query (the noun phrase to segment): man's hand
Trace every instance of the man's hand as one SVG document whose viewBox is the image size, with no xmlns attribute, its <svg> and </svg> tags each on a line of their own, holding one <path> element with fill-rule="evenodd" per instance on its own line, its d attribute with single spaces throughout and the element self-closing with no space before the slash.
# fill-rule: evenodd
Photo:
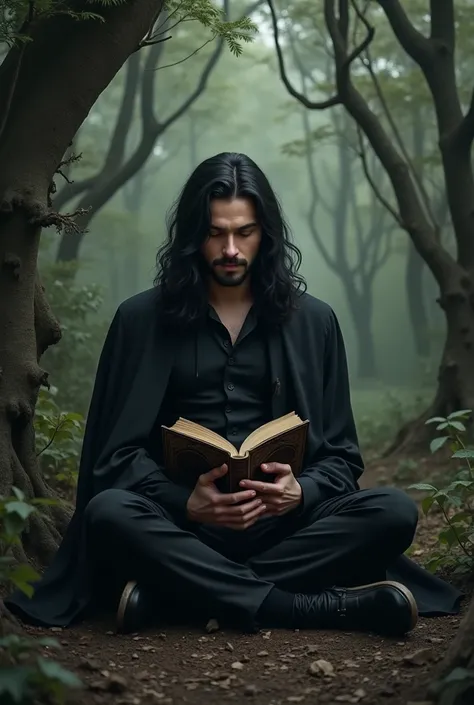
<svg viewBox="0 0 474 705">
<path fill-rule="evenodd" d="M 290 466 L 285 464 L 275 463 L 261 464 L 261 468 L 265 473 L 277 475 L 275 481 L 270 483 L 258 481 L 247 480 L 243 480 L 239 483 L 242 488 L 255 490 L 257 496 L 263 497 L 267 508 L 265 514 L 275 516 L 281 516 L 291 511 L 300 505 L 302 497 L 302 490 L 294 475 Z"/>
<path fill-rule="evenodd" d="M 236 530 L 245 530 L 255 523 L 265 512 L 266 507 L 260 498 L 256 498 L 256 491 L 251 488 L 249 490 L 228 494 L 221 493 L 213 482 L 224 475 L 229 471 L 227 465 L 223 465 L 200 476 L 192 493 L 187 501 L 187 515 L 191 521 L 200 523 L 226 527 Z"/>
</svg>

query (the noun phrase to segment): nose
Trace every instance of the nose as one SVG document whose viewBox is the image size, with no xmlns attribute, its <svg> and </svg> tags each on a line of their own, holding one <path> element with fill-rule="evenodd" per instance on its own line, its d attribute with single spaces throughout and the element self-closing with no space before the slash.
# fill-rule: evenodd
<svg viewBox="0 0 474 705">
<path fill-rule="evenodd" d="M 239 251 L 236 245 L 235 240 L 233 235 L 231 233 L 227 238 L 224 244 L 223 253 L 225 257 L 229 258 L 234 258 L 237 256 Z"/>
</svg>

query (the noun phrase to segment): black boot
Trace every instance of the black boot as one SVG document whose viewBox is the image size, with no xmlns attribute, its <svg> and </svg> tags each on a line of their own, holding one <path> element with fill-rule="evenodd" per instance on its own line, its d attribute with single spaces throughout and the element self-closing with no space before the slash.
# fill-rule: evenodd
<svg viewBox="0 0 474 705">
<path fill-rule="evenodd" d="M 145 590 L 139 586 L 136 581 L 129 581 L 126 585 L 122 593 L 117 612 L 117 632 L 123 634 L 136 632 L 140 631 L 151 622 L 150 615 L 150 601 Z"/>
<path fill-rule="evenodd" d="M 350 631 L 369 631 L 388 636 L 402 636 L 413 629 L 417 623 L 418 613 L 416 602 L 411 592 L 404 586 L 396 582 L 385 581 L 353 588 L 332 588 L 315 595 L 296 594 L 294 602 L 293 613 L 294 628 L 317 629 L 340 629 Z"/>
</svg>

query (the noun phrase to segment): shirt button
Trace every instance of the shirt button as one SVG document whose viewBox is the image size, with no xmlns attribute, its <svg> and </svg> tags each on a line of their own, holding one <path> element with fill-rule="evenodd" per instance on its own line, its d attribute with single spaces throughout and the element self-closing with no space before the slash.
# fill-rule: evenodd
<svg viewBox="0 0 474 705">
<path fill-rule="evenodd" d="M 224 340 L 224 342 L 223 343 L 226 348 L 229 346 L 229 342 L 228 340 Z"/>
<path fill-rule="evenodd" d="M 237 436 L 237 430 L 238 429 L 234 428 L 231 431 L 231 435 L 235 436 L 236 434 Z"/>
<path fill-rule="evenodd" d="M 231 357 L 228 360 L 229 365 L 234 365 L 235 363 L 235 359 Z"/>
<path fill-rule="evenodd" d="M 227 385 L 227 389 L 231 391 L 235 390 L 234 389 L 234 385 L 231 383 Z"/>
<path fill-rule="evenodd" d="M 232 410 L 231 407 L 227 406 L 225 409 L 225 413 L 227 414 L 231 413 Z"/>
</svg>

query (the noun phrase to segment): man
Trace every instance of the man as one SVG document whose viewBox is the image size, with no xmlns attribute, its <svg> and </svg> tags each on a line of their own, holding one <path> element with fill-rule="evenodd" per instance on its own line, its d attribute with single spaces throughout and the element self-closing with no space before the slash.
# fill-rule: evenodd
<svg viewBox="0 0 474 705">
<path fill-rule="evenodd" d="M 305 293 L 304 281 L 297 273 L 302 256 L 291 241 L 277 200 L 263 172 L 245 155 L 224 153 L 202 162 L 186 184 L 169 222 L 169 238 L 159 253 L 156 286 L 121 305 L 113 321 L 101 357 L 87 425 L 80 468 L 76 512 L 56 558 L 37 588 L 33 600 L 15 594 L 7 605 L 22 617 L 40 624 L 68 625 L 92 608 L 100 592 L 110 601 L 119 585 L 118 629 L 129 633 L 174 608 L 180 613 L 192 599 L 193 612 L 250 630 L 262 627 L 368 629 L 396 637 L 413 629 L 420 614 L 457 613 L 460 593 L 401 556 L 413 541 L 418 515 L 415 503 L 400 491 L 388 488 L 360 490 L 357 482 L 363 470 L 351 408 L 345 351 L 337 319 L 329 306 Z M 170 425 L 180 416 L 199 423 L 239 444 L 260 424 L 294 410 L 310 422 L 303 473 L 296 479 L 290 466 L 273 463 L 261 466 L 269 482 L 244 480 L 238 493 L 222 494 L 214 483 L 228 471 L 225 466 L 208 470 L 191 490 L 171 482 L 162 464 L 161 425 Z"/>
</svg>

